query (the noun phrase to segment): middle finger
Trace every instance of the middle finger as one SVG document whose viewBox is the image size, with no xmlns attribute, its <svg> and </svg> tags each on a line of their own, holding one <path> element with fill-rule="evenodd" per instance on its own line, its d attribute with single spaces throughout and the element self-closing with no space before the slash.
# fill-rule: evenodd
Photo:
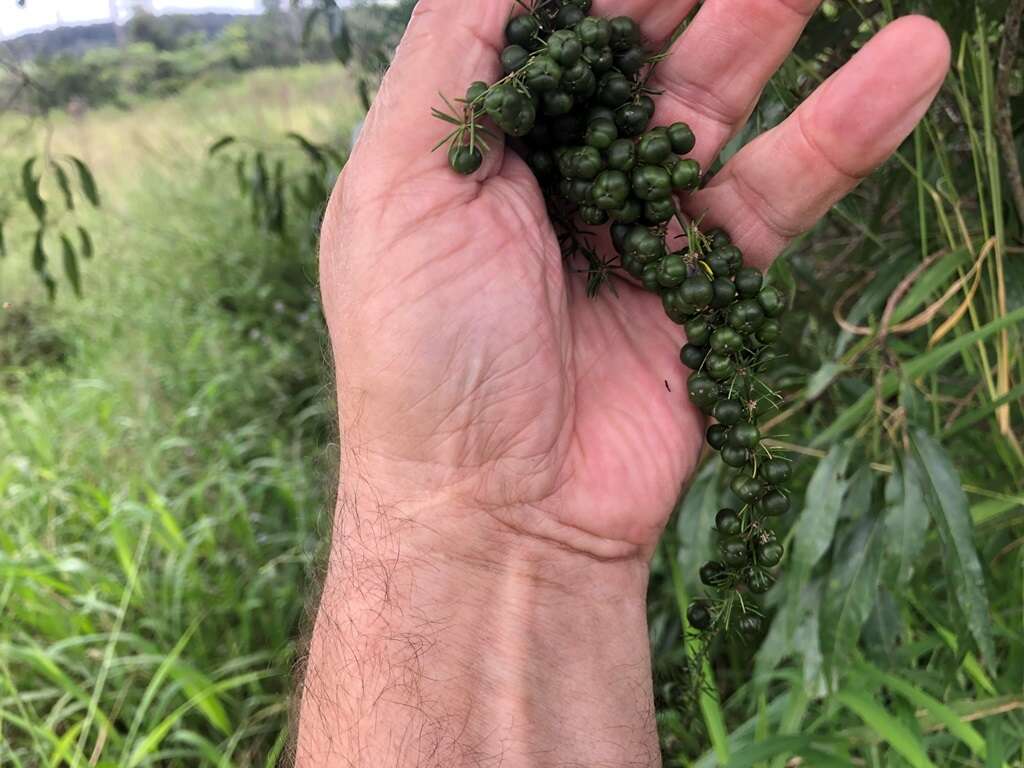
<svg viewBox="0 0 1024 768">
<path fill-rule="evenodd" d="M 706 168 L 750 116 L 764 87 L 789 54 L 821 0 L 707 0 L 667 58 L 658 67 L 653 87 L 663 91 L 653 124 L 666 125 L 679 121 L 689 123 L 699 141 L 692 156 Z"/>
</svg>

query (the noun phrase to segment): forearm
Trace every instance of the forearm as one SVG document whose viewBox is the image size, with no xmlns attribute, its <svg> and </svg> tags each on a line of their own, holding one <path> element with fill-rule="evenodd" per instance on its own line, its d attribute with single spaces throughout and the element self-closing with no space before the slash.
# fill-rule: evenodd
<svg viewBox="0 0 1024 768">
<path fill-rule="evenodd" d="M 487 514 L 448 516 L 444 510 L 416 510 L 416 520 L 430 520 L 429 524 L 403 519 L 403 512 L 348 504 L 339 514 L 335 547 L 311 645 L 305 682 L 298 747 L 298 766 L 404 767 L 519 766 L 660 766 L 654 717 L 645 611 L 646 565 L 638 560 L 606 562 L 531 540 L 490 524 Z"/>
</svg>

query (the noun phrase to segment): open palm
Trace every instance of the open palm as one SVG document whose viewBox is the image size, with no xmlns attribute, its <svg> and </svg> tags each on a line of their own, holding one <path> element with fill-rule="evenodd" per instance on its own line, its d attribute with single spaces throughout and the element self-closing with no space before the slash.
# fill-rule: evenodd
<svg viewBox="0 0 1024 768">
<path fill-rule="evenodd" d="M 594 301 L 585 297 L 584 276 L 567 271 L 533 175 L 513 151 L 495 148 L 474 178 L 457 177 L 448 168 L 444 154 L 430 152 L 445 130 L 428 115 L 439 94 L 458 95 L 474 80 L 495 78 L 510 0 L 422 0 L 331 204 L 324 227 L 322 285 L 335 354 L 344 445 L 343 480 L 386 504 L 443 506 L 461 524 L 480 522 L 601 557 L 648 556 L 682 485 L 694 470 L 702 444 L 704 417 L 689 404 L 678 352 L 684 336 L 665 316 L 658 298 L 623 283 Z M 795 235 L 805 231 L 899 145 L 930 105 L 948 67 L 949 47 L 941 28 L 923 17 L 907 17 L 890 25 L 780 126 L 745 147 L 706 188 L 682 202 L 687 211 L 726 228 L 751 262 L 765 267 Z M 693 157 L 706 167 L 744 124 L 765 84 L 787 55 L 817 4 L 816 0 L 707 0 L 656 76 L 661 95 L 654 123 L 689 122 L 699 139 Z M 638 18 L 651 44 L 660 45 L 691 10 L 696 0 L 595 0 L 594 13 Z"/>
</svg>

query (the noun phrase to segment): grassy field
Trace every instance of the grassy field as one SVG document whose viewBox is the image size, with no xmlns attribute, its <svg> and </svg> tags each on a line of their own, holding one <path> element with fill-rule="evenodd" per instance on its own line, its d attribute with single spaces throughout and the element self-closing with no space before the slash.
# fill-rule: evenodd
<svg viewBox="0 0 1024 768">
<path fill-rule="evenodd" d="M 333 461 L 329 398 L 310 244 L 316 221 L 292 215 L 280 234 L 263 227 L 239 189 L 234 160 L 244 148 L 302 167 L 302 148 L 281 138 L 290 130 L 344 150 L 359 112 L 348 76 L 337 67 L 310 66 L 197 85 L 176 97 L 124 112 L 111 109 L 53 118 L 51 130 L 0 117 L 0 209 L 26 155 L 44 148 L 79 155 L 94 169 L 104 206 L 75 210 L 96 240 L 96 257 L 83 265 L 84 298 L 74 301 L 63 279 L 54 306 L 27 264 L 35 225 L 25 209 L 8 223 L 8 258 L 0 261 L 0 664 L 0 766 L 274 766 L 285 747 L 295 651 L 322 542 Z M 936 109 L 894 160 L 796 247 L 771 275 L 793 304 L 777 379 L 788 400 L 772 431 L 796 461 L 799 496 L 785 540 L 791 556 L 767 602 L 772 626 L 760 645 L 721 642 L 707 659 L 695 658 L 683 614 L 713 544 L 710 524 L 726 493 L 722 467 L 709 462 L 682 502 L 655 563 L 650 598 L 660 724 L 668 766 L 1024 767 L 1024 347 L 1024 249 L 994 133 L 994 57 L 999 28 L 985 22 L 955 40 L 958 62 Z M 821 63 L 805 50 L 789 62 L 755 116 L 758 129 L 774 123 L 820 74 Z M 207 148 L 226 133 L 250 140 L 211 160 Z"/>
<path fill-rule="evenodd" d="M 312 294 L 314 266 L 308 252 L 253 226 L 229 167 L 206 161 L 206 148 L 227 131 L 265 141 L 289 129 L 340 143 L 355 118 L 344 73 L 333 67 L 285 72 L 257 72 L 229 85 L 201 89 L 127 113 L 104 111 L 53 123 L 53 147 L 80 155 L 92 165 L 104 200 L 102 210 L 86 216 L 96 241 L 96 258 L 84 266 L 85 298 L 65 298 L 52 307 L 27 265 L 28 223 L 15 221 L 8 237 L 11 256 L 2 263 L 0 461 L 0 765 L 272 765 L 284 742 L 294 640 L 304 611 L 331 464 L 318 315 L 314 311 L 275 323 L 276 300 L 259 284 L 275 263 L 304 269 Z M 247 300 L 261 304 L 270 319 L 265 326 L 224 306 Z"/>
</svg>

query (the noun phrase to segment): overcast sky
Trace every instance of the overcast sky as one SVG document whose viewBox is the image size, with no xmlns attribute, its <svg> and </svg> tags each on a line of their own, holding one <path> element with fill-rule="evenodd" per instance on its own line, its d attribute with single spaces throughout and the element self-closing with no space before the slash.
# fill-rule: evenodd
<svg viewBox="0 0 1024 768">
<path fill-rule="evenodd" d="M 56 26 L 60 23 L 71 24 L 110 19 L 110 0 L 29 0 L 24 8 L 18 7 L 16 0 L 0 0 L 0 39 L 15 36 L 24 32 Z M 214 10 L 253 11 L 262 7 L 261 0 L 150 0 L 151 7 L 158 12 L 173 10 L 189 11 Z M 133 6 L 139 4 L 137 0 L 117 0 L 122 20 L 127 16 Z"/>
</svg>

